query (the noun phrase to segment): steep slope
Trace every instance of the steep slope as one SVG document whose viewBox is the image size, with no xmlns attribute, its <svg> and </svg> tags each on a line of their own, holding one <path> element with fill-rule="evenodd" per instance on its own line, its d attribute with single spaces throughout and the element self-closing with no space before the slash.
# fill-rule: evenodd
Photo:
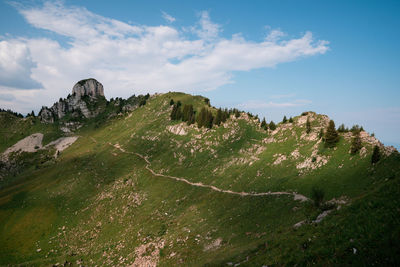
<svg viewBox="0 0 400 267">
<path fill-rule="evenodd" d="M 179 265 L 252 265 L 275 264 L 282 265 L 298 263 L 323 265 L 361 263 L 394 264 L 399 262 L 399 221 L 398 216 L 400 161 L 399 154 L 383 147 L 387 154 L 377 165 L 370 165 L 373 146 L 380 143 L 366 133 L 362 133 L 363 149 L 355 155 L 349 154 L 351 137 L 348 133 L 342 134 L 336 148 L 325 149 L 318 133 L 327 126 L 329 118 L 311 112 L 294 118 L 293 123 L 279 124 L 277 130 L 268 132 L 260 128 L 258 120 L 245 113 L 230 117 L 222 126 L 205 129 L 170 119 L 171 108 L 170 100 L 184 104 L 192 104 L 197 111 L 207 106 L 205 98 L 178 93 L 169 93 L 150 97 L 145 104 L 131 111 L 115 116 L 103 113 L 101 124 L 95 118 L 88 120 L 71 135 L 79 137 L 71 146 L 38 168 L 24 168 L 16 177 L 8 176 L 0 187 L 0 264 L 20 264 L 39 265 L 71 262 L 77 264 L 172 266 Z M 310 201 L 312 189 L 316 185 L 324 191 L 326 200 L 332 200 L 318 208 Z M 306 118 L 311 122 L 311 133 L 306 133 Z M 32 125 L 26 125 L 26 132 L 33 133 Z M 15 136 L 16 141 L 7 143 L 3 151 L 18 140 Z M 321 214 L 328 214 L 323 220 Z"/>
</svg>

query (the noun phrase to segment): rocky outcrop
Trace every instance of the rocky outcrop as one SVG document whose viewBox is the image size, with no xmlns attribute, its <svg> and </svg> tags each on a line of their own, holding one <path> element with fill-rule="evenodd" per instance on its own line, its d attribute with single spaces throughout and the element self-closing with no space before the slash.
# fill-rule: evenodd
<svg viewBox="0 0 400 267">
<path fill-rule="evenodd" d="M 72 93 L 75 97 L 80 98 L 84 96 L 88 96 L 92 98 L 100 97 L 104 97 L 104 92 L 103 85 L 96 80 L 92 78 L 84 80 L 82 80 L 77 83 L 73 88 Z"/>
<path fill-rule="evenodd" d="M 47 123 L 52 123 L 56 120 L 61 119 L 69 114 L 74 118 L 82 117 L 87 118 L 91 118 L 96 116 L 101 110 L 94 108 L 90 108 L 87 106 L 96 106 L 95 103 L 100 100 L 104 99 L 104 92 L 103 85 L 94 79 L 85 79 L 87 80 L 82 80 L 75 84 L 72 90 L 72 94 L 65 99 L 61 99 L 57 102 L 50 108 L 42 107 L 41 111 L 39 112 L 39 116 L 42 122 Z"/>
</svg>

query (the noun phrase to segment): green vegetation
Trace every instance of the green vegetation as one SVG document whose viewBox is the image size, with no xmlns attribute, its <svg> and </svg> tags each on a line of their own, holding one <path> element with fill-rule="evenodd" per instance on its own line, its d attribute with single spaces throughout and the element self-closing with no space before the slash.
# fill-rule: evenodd
<svg viewBox="0 0 400 267">
<path fill-rule="evenodd" d="M 360 131 L 354 131 L 353 133 L 353 137 L 351 145 L 350 153 L 354 155 L 355 154 L 362 148 L 362 143 L 360 135 Z"/>
<path fill-rule="evenodd" d="M 331 148 L 336 146 L 336 144 L 339 140 L 339 136 L 335 128 L 335 124 L 333 120 L 330 120 L 329 123 L 328 127 L 326 128 L 324 140 L 325 144 L 325 147 Z"/>
<path fill-rule="evenodd" d="M 122 265 L 158 263 L 159 266 L 226 266 L 241 263 L 240 266 L 291 266 L 296 264 L 300 266 L 399 265 L 399 248 L 400 220 L 398 215 L 400 179 L 400 157 L 397 152 L 387 156 L 380 152 L 380 159 L 371 168 L 374 146 L 360 139 L 366 151 L 365 157 L 348 154 L 353 142 L 343 134 L 337 133 L 341 140 L 335 143 L 335 149 L 325 149 L 321 140 L 304 135 L 306 128 L 305 118 L 300 116 L 292 117 L 293 124 L 273 124 L 275 132 L 267 136 L 259 121 L 254 117 L 238 111 L 210 107 L 203 97 L 177 93 L 168 93 L 150 97 L 143 96 L 125 100 L 117 98 L 107 102 L 105 110 L 95 118 L 82 121 L 82 126 L 73 135 L 79 136 L 77 141 L 54 158 L 54 149 L 11 155 L 21 168 L 18 173 L 11 173 L 0 182 L 0 265 L 46 266 L 68 261 L 74 264 L 111 266 Z M 36 117 L 21 119 L 7 113 L 0 113 L 0 121 L 8 133 L 2 133 L 2 151 L 32 133 L 42 132 L 47 143 L 63 135 L 59 128 L 61 122 L 41 124 Z M 170 130 L 182 121 L 189 121 L 190 113 L 201 119 L 201 128 L 179 124 L 183 130 L 178 133 Z M 314 132 L 325 126 L 325 117 L 307 111 Z M 289 192 L 289 195 L 248 196 L 226 193 L 229 191 L 241 193 Z M 313 200 L 302 202 L 293 198 L 292 191 Z M 320 223 L 313 223 L 322 212 L 330 212 Z M 181 113 L 180 118 L 171 120 L 174 108 Z M 128 104 L 136 107 L 132 110 L 125 109 Z M 226 191 L 222 192 L 201 185 L 205 185 Z M 139 107 L 140 100 L 146 100 L 146 104 Z M 149 170 L 168 177 L 153 175 Z M 182 178 L 188 182 L 176 180 L 170 177 Z"/>
<path fill-rule="evenodd" d="M 374 164 L 378 162 L 381 158 L 381 155 L 379 146 L 375 145 L 373 151 L 371 158 L 371 163 Z"/>
</svg>

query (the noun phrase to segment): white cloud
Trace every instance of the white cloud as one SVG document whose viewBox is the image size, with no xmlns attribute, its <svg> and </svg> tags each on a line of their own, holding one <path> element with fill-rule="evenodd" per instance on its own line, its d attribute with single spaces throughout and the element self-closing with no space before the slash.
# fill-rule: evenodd
<svg viewBox="0 0 400 267">
<path fill-rule="evenodd" d="M 0 41 L 0 85 L 14 87 L 22 89 L 41 88 L 41 84 L 31 78 L 31 68 L 35 67 L 35 64 L 32 60 L 27 44 L 22 41 L 14 40 L 8 41 Z"/>
<path fill-rule="evenodd" d="M 232 71 L 248 71 L 253 69 L 273 67 L 281 63 L 293 61 L 303 57 L 324 54 L 328 49 L 328 42 L 315 40 L 309 32 L 298 38 L 281 40 L 282 34 L 272 33 L 272 37 L 260 42 L 245 40 L 239 33 L 229 38 L 223 38 L 219 36 L 222 30 L 221 26 L 212 22 L 207 12 L 202 12 L 197 25 L 191 28 L 199 36 L 195 39 L 186 32 L 171 26 L 133 26 L 117 20 L 103 17 L 93 13 L 84 8 L 65 6 L 60 2 L 46 2 L 41 6 L 28 7 L 18 6 L 18 10 L 30 24 L 40 29 L 46 30 L 68 37 L 68 46 L 64 46 L 57 41 L 47 38 L 13 39 L 4 40 L 4 42 L 18 44 L 22 52 L 16 57 L 9 59 L 0 58 L 3 73 L 15 73 L 34 81 L 40 82 L 45 90 L 31 90 L 20 93 L 15 90 L 27 87 L 15 84 L 2 83 L 1 92 L 12 94 L 17 98 L 12 109 L 30 109 L 45 105 L 50 105 L 59 98 L 67 95 L 76 81 L 89 77 L 94 77 L 104 84 L 106 96 L 111 97 L 119 96 L 127 97 L 135 93 L 176 91 L 195 92 L 214 89 L 232 82 Z M 14 65 L 24 67 L 12 69 Z"/>
<path fill-rule="evenodd" d="M 219 33 L 221 30 L 221 26 L 211 21 L 208 11 L 204 11 L 200 13 L 200 19 L 198 24 L 200 24 L 195 27 L 192 27 L 192 31 L 200 37 L 201 39 L 208 40 L 214 39 L 218 37 Z"/>
<path fill-rule="evenodd" d="M 174 17 L 163 11 L 162 12 L 162 16 L 168 23 L 172 23 L 177 20 L 174 18 Z"/>
<path fill-rule="evenodd" d="M 238 107 L 244 109 L 255 109 L 276 108 L 286 108 L 303 106 L 313 103 L 309 100 L 302 99 L 298 99 L 290 102 L 274 102 L 270 101 L 268 102 L 253 100 L 255 101 L 249 101 L 239 104 Z"/>
</svg>

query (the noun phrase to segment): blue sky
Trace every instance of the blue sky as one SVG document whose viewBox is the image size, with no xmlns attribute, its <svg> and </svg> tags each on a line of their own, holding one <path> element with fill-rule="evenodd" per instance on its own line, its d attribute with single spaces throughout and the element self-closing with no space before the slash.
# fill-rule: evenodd
<svg viewBox="0 0 400 267">
<path fill-rule="evenodd" d="M 38 111 L 42 105 L 51 105 L 59 98 L 67 95 L 76 81 L 92 76 L 104 84 L 107 97 L 127 96 L 140 93 L 176 90 L 208 96 L 214 106 L 237 107 L 278 122 L 285 115 L 294 117 L 306 109 L 329 115 L 338 124 L 361 124 L 386 144 L 400 144 L 400 49 L 400 1 L 284 1 L 55 1 L 0 1 L 0 106 L 25 113 L 33 109 Z"/>
</svg>

